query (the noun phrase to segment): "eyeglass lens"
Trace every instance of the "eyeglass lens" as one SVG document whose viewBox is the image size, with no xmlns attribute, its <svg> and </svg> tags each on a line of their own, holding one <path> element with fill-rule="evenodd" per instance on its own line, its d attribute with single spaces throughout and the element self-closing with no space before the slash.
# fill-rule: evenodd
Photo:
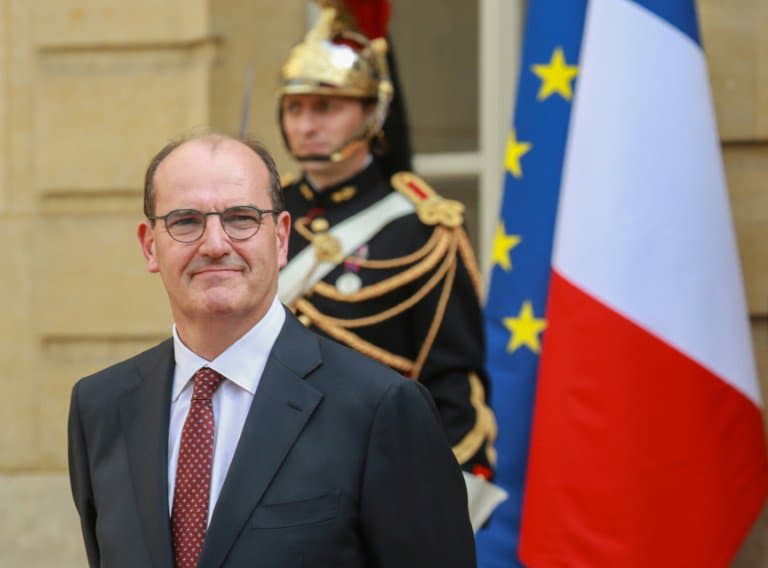
<svg viewBox="0 0 768 568">
<path fill-rule="evenodd" d="M 182 242 L 191 242 L 200 238 L 205 230 L 206 217 L 212 215 L 219 215 L 225 232 L 231 239 L 242 240 L 252 237 L 259 229 L 262 218 L 260 210 L 249 207 L 233 207 L 220 212 L 203 213 L 195 210 L 178 210 L 170 212 L 165 219 L 166 227 L 171 237 Z"/>
</svg>

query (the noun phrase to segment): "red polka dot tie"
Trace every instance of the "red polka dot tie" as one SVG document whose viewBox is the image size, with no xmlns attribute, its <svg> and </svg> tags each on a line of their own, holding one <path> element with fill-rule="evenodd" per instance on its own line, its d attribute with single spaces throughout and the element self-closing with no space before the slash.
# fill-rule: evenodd
<svg viewBox="0 0 768 568">
<path fill-rule="evenodd" d="M 215 431 L 212 396 L 225 377 L 211 369 L 202 367 L 193 378 L 194 386 L 190 408 L 182 430 L 176 473 L 171 519 L 173 547 L 176 568 L 195 568 L 204 541 L 207 524 Z"/>
</svg>

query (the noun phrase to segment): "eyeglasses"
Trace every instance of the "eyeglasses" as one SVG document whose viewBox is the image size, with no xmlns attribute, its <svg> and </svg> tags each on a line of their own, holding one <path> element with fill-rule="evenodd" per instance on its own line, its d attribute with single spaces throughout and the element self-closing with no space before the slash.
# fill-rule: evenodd
<svg viewBox="0 0 768 568">
<path fill-rule="evenodd" d="M 173 210 L 162 216 L 149 216 L 148 219 L 152 221 L 163 220 L 167 231 L 174 240 L 184 243 L 191 243 L 201 238 L 205 231 L 207 218 L 212 215 L 219 216 L 224 231 L 231 239 L 240 241 L 249 239 L 257 233 L 266 214 L 278 215 L 280 211 L 275 209 L 263 210 L 253 206 L 234 206 L 219 212 L 215 211 L 205 213 L 192 209 L 181 209 Z"/>
</svg>

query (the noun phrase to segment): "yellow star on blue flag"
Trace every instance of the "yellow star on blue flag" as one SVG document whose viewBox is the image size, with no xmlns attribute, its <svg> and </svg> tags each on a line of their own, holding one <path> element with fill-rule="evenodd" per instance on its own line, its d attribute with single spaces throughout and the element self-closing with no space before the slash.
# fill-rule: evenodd
<svg viewBox="0 0 768 568">
<path fill-rule="evenodd" d="M 516 178 L 521 178 L 523 174 L 520 159 L 531 150 L 532 146 L 531 142 L 521 142 L 517 140 L 515 129 L 512 129 L 508 135 L 505 156 L 505 168 Z"/>
<path fill-rule="evenodd" d="M 493 265 L 499 264 L 505 271 L 509 271 L 513 268 L 510 258 L 510 251 L 521 242 L 522 238 L 518 235 L 511 234 L 507 234 L 505 228 L 504 223 L 502 220 L 497 226 L 493 244 L 492 256 L 491 260 Z"/>
<path fill-rule="evenodd" d="M 578 73 L 578 66 L 567 64 L 562 47 L 556 47 L 548 64 L 535 64 L 531 66 L 532 72 L 542 80 L 541 85 L 537 95 L 537 100 L 541 101 L 556 93 L 562 96 L 567 101 L 571 101 L 573 94 L 571 83 Z"/>
<path fill-rule="evenodd" d="M 535 353 L 539 353 L 541 348 L 539 335 L 546 327 L 546 321 L 542 318 L 536 318 L 534 312 L 531 301 L 526 300 L 523 304 L 517 317 L 510 317 L 504 318 L 504 325 L 510 332 L 510 338 L 507 347 L 507 352 L 513 352 L 520 347 L 525 346 Z"/>
</svg>

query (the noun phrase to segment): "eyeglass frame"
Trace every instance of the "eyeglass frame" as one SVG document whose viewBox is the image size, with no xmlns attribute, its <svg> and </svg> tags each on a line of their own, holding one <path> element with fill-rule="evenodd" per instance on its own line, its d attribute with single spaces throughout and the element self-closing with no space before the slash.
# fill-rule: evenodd
<svg viewBox="0 0 768 568">
<path fill-rule="evenodd" d="M 147 216 L 147 219 L 153 223 L 159 220 L 163 221 L 166 231 L 171 238 L 176 241 L 185 244 L 190 244 L 199 240 L 204 236 L 207 225 L 207 220 L 210 215 L 219 216 L 222 229 L 229 239 L 240 242 L 248 240 L 258 233 L 263 222 L 265 215 L 270 214 L 276 218 L 283 210 L 278 209 L 261 209 L 252 205 L 235 205 L 237 206 L 228 207 L 221 211 L 204 212 L 194 209 L 174 209 L 161 216 Z M 254 211 L 258 213 L 259 219 L 258 225 L 253 233 L 246 237 L 235 237 L 230 235 L 223 220 L 223 216 L 228 212 L 241 209 L 246 209 Z M 181 212 L 185 212 L 202 216 L 203 222 L 202 230 L 196 238 L 186 241 L 175 237 L 168 226 L 168 217 Z"/>
</svg>

